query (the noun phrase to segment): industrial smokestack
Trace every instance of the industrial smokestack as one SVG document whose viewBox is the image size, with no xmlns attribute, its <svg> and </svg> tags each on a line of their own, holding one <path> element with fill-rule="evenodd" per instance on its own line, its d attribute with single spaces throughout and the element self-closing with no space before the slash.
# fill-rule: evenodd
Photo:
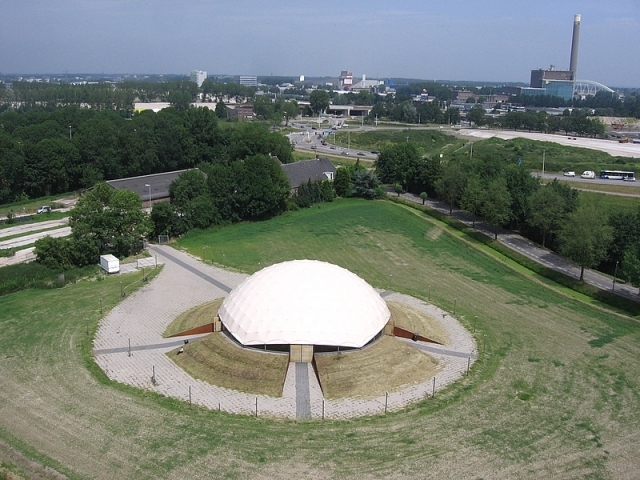
<svg viewBox="0 0 640 480">
<path fill-rule="evenodd" d="M 573 75 L 573 80 L 576 80 L 577 76 L 578 51 L 579 47 L 579 40 L 581 17 L 580 13 L 573 16 L 574 18 L 573 35 L 571 51 L 570 66 L 570 70 Z"/>
</svg>

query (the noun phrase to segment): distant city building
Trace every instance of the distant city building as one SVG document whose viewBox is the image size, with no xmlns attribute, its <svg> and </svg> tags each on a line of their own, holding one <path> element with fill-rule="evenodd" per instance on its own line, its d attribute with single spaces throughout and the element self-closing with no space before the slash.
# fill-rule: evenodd
<svg viewBox="0 0 640 480">
<path fill-rule="evenodd" d="M 588 95 L 594 95 L 599 91 L 614 92 L 609 88 L 596 82 L 577 79 L 579 37 L 580 31 L 581 15 L 577 14 L 574 17 L 573 33 L 570 60 L 570 66 L 569 70 L 556 70 L 552 64 L 549 69 L 539 69 L 531 71 L 530 87 L 524 87 L 520 90 L 522 95 L 544 95 L 560 97 L 565 100 L 570 100 L 576 97 L 584 98 Z"/>
<path fill-rule="evenodd" d="M 253 87 L 257 87 L 258 83 L 257 78 L 257 76 L 247 75 L 240 75 L 239 80 L 240 85 Z"/>
<path fill-rule="evenodd" d="M 357 83 L 352 85 L 351 90 L 357 92 L 363 90 L 371 91 L 376 90 L 381 86 L 379 85 L 384 85 L 384 81 L 374 80 L 367 80 L 364 73 L 361 81 Z"/>
<path fill-rule="evenodd" d="M 198 87 L 201 87 L 205 79 L 207 79 L 207 72 L 205 71 L 193 70 L 190 73 L 190 81 L 196 83 Z"/>
<path fill-rule="evenodd" d="M 341 74 L 339 78 L 339 85 L 340 89 L 346 90 L 350 89 L 353 85 L 353 76 L 352 72 L 346 71 L 341 71 Z"/>
</svg>

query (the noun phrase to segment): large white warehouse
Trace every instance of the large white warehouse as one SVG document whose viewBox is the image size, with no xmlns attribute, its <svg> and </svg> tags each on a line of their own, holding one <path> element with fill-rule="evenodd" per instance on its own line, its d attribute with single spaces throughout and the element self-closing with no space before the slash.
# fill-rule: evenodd
<svg viewBox="0 0 640 480">
<path fill-rule="evenodd" d="M 272 265 L 257 272 L 232 291 L 220 307 L 219 316 L 226 330 L 240 343 L 247 346 L 268 345 L 308 345 L 361 348 L 383 330 L 391 315 L 387 305 L 377 292 L 363 279 L 343 268 L 329 263 L 312 260 L 295 260 Z"/>
</svg>

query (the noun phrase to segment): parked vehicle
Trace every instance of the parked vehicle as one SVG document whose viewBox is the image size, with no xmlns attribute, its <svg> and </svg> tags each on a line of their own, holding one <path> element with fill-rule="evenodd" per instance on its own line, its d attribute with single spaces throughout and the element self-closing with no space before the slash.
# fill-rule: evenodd
<svg viewBox="0 0 640 480">
<path fill-rule="evenodd" d="M 106 272 L 110 274 L 115 273 L 119 273 L 120 270 L 119 265 L 119 259 L 113 255 L 108 254 L 100 256 L 100 265 Z"/>
<path fill-rule="evenodd" d="M 40 206 L 36 211 L 37 214 L 50 213 L 51 211 L 51 207 L 49 206 Z"/>
<path fill-rule="evenodd" d="M 582 175 L 581 173 L 581 178 L 586 179 L 595 179 L 596 177 L 595 172 L 593 171 L 584 171 Z"/>
</svg>

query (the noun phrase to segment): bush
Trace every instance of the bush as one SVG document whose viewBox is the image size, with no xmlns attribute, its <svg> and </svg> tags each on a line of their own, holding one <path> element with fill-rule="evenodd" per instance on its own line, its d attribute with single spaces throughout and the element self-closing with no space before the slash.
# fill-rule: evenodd
<svg viewBox="0 0 640 480">
<path fill-rule="evenodd" d="M 97 265 L 92 265 L 82 268 L 74 268 L 66 270 L 60 268 L 52 269 L 36 262 L 6 266 L 0 269 L 0 296 L 31 288 L 49 289 L 62 287 L 66 284 L 73 283 L 79 279 L 96 273 Z M 59 281 L 58 276 L 64 272 L 64 281 Z"/>
</svg>

